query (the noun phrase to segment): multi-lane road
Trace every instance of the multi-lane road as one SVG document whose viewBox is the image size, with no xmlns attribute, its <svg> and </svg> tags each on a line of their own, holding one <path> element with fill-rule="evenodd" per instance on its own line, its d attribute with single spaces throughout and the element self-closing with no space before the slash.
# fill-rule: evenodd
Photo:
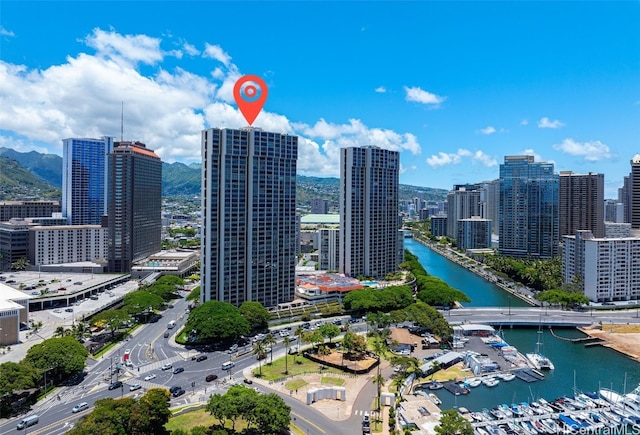
<svg viewBox="0 0 640 435">
<path fill-rule="evenodd" d="M 176 344 L 173 335 L 179 332 L 186 320 L 188 304 L 183 298 L 173 302 L 173 307 L 166 310 L 157 322 L 141 326 L 130 338 L 98 360 L 89 359 L 85 377 L 79 385 L 59 387 L 55 392 L 36 404 L 31 411 L 21 416 L 0 422 L 0 434 L 24 433 L 16 429 L 17 423 L 26 416 L 35 414 L 39 415 L 39 423 L 27 429 L 29 434 L 61 434 L 67 431 L 83 416 L 91 412 L 95 401 L 103 398 L 140 397 L 150 388 L 180 386 L 186 394 L 171 398 L 171 407 L 197 402 L 204 402 L 212 393 L 224 393 L 230 385 L 243 382 L 245 377 L 243 371 L 257 363 L 250 344 L 241 347 L 234 353 L 219 351 L 202 353 Z M 346 423 L 358 431 L 360 420 L 356 418 L 338 424 L 312 408 L 292 398 L 282 395 L 285 400 L 292 408 L 292 418 L 298 427 L 310 434 L 335 433 L 344 433 Z M 90 408 L 77 413 L 72 412 L 73 406 L 86 401 Z M 274 357 L 285 352 L 281 340 L 273 347 Z M 263 392 L 272 392 L 268 387 L 255 383 L 247 386 L 257 388 Z M 222 364 L 231 360 L 235 366 L 229 370 L 222 370 Z M 121 363 L 125 352 L 129 355 L 130 366 Z M 120 387 L 110 390 L 109 386 L 117 380 L 123 383 Z M 218 378 L 207 383 L 206 377 L 212 373 Z M 172 319 L 177 325 L 171 330 L 166 327 Z M 130 392 L 130 386 L 140 384 L 140 389 Z M 206 355 L 207 359 L 200 361 L 196 360 L 197 355 Z M 171 364 L 171 369 L 162 370 L 162 365 Z M 184 368 L 182 372 L 174 374 L 174 368 Z M 364 323 L 355 328 L 364 329 Z M 168 331 L 170 337 L 164 337 Z"/>
<path fill-rule="evenodd" d="M 34 406 L 32 411 L 22 416 L 0 422 L 0 434 L 20 433 L 16 428 L 18 421 L 25 416 L 35 414 L 40 417 L 39 423 L 27 429 L 28 434 L 62 434 L 71 428 L 79 418 L 91 412 L 95 401 L 102 398 L 140 397 L 148 388 L 180 386 L 186 393 L 171 399 L 171 406 L 178 406 L 196 402 L 205 402 L 211 393 L 225 393 L 229 385 L 243 382 L 245 369 L 255 365 L 256 361 L 250 345 L 242 346 L 233 354 L 222 351 L 201 353 L 176 344 L 172 336 L 180 331 L 187 317 L 187 303 L 183 298 L 173 302 L 173 307 L 166 310 L 157 322 L 141 326 L 131 337 L 98 360 L 89 359 L 85 377 L 80 384 L 58 388 L 56 392 Z M 540 322 L 546 325 L 582 325 L 600 322 L 607 323 L 639 323 L 638 310 L 616 311 L 566 311 L 541 308 L 465 308 L 448 311 L 444 313 L 450 323 L 471 322 L 475 323 L 536 325 Z M 335 422 L 314 409 L 293 398 L 283 395 L 283 399 L 292 407 L 292 418 L 297 426 L 308 434 L 339 433 L 359 433 L 361 417 L 353 416 L 345 421 Z M 358 395 L 354 408 L 368 409 L 375 394 L 375 386 L 369 382 Z M 72 407 L 82 402 L 88 402 L 89 408 L 78 413 L 72 413 Z M 284 352 L 281 341 L 273 346 L 274 357 Z M 119 373 L 117 368 L 126 352 L 129 356 L 130 366 L 121 365 Z M 364 331 L 366 327 L 362 322 L 351 326 L 354 331 Z M 115 381 L 122 381 L 122 386 L 109 391 L 109 385 Z M 230 361 L 234 363 L 232 370 L 222 370 L 222 364 Z M 217 375 L 217 380 L 206 382 L 206 377 L 212 374 Z M 259 389 L 264 392 L 270 392 L 269 386 L 259 385 Z M 177 324 L 173 329 L 168 329 L 167 325 L 172 320 Z M 140 384 L 140 389 L 130 392 L 130 386 Z M 203 354 L 208 358 L 197 362 L 196 357 Z M 171 369 L 162 370 L 162 365 L 171 364 Z M 173 368 L 184 368 L 182 372 L 175 374 Z M 290 326 L 295 331 L 296 324 Z"/>
</svg>

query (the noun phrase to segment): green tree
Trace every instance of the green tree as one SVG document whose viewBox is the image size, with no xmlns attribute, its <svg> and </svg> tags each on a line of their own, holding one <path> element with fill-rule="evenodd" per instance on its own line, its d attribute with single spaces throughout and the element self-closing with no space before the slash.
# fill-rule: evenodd
<svg viewBox="0 0 640 435">
<path fill-rule="evenodd" d="M 168 390 L 164 388 L 151 388 L 139 400 L 139 406 L 141 414 L 148 416 L 148 420 L 145 428 L 146 432 L 141 433 L 148 433 L 157 434 L 166 432 L 164 427 L 169 420 L 171 413 L 168 406 L 170 398 L 170 395 Z"/>
<path fill-rule="evenodd" d="M 49 375 L 58 377 L 58 379 L 68 377 L 82 371 L 85 367 L 85 361 L 88 355 L 88 350 L 74 338 L 69 336 L 58 338 L 51 338 L 33 346 L 28 350 L 25 357 L 25 361 L 41 371 L 47 370 Z"/>
<path fill-rule="evenodd" d="M 268 333 L 263 340 L 264 345 L 268 347 L 269 347 L 270 359 L 270 364 L 272 364 L 273 360 L 273 347 L 277 342 L 277 341 L 273 333 Z"/>
<path fill-rule="evenodd" d="M 175 298 L 175 286 L 166 284 L 160 284 L 156 283 L 146 288 L 149 293 L 159 296 L 165 303 Z"/>
<path fill-rule="evenodd" d="M 305 330 L 301 325 L 297 326 L 294 332 L 294 334 L 297 338 L 297 341 L 298 351 L 300 351 L 301 347 L 301 342 L 302 338 L 305 333 Z M 301 352 L 297 352 L 300 353 L 302 353 Z"/>
<path fill-rule="evenodd" d="M 302 341 L 305 343 L 309 344 L 313 344 L 314 346 L 318 345 L 324 341 L 324 339 L 322 335 L 319 330 L 314 330 L 316 331 L 309 331 L 304 333 L 302 337 Z"/>
<path fill-rule="evenodd" d="M 95 315 L 91 320 L 92 325 L 99 327 L 106 328 L 111 331 L 112 336 L 115 336 L 116 331 L 124 327 L 127 322 L 131 321 L 131 317 L 124 309 L 114 310 L 113 309 L 101 312 Z"/>
<path fill-rule="evenodd" d="M 139 315 L 147 313 L 150 311 L 158 310 L 162 306 L 163 302 L 162 297 L 144 290 L 138 290 L 129 293 L 124 297 L 123 304 L 123 310 L 130 315 Z"/>
<path fill-rule="evenodd" d="M 288 336 L 283 339 L 283 343 L 285 346 L 285 375 L 289 374 L 288 373 L 288 360 L 289 348 L 292 341 Z"/>
<path fill-rule="evenodd" d="M 262 341 L 257 341 L 253 346 L 253 354 L 256 355 L 257 360 L 258 358 L 259 366 L 259 376 L 262 377 L 261 361 L 263 356 L 267 356 L 265 354 L 265 346 Z"/>
<path fill-rule="evenodd" d="M 244 301 L 239 308 L 240 313 L 247 321 L 253 331 L 261 330 L 267 327 L 268 323 L 271 318 L 271 314 L 264 307 L 260 302 L 250 301 Z"/>
<path fill-rule="evenodd" d="M 26 269 L 26 268 L 29 263 L 27 258 L 26 257 L 22 257 L 17 260 L 11 264 L 13 270 L 21 271 Z"/>
<path fill-rule="evenodd" d="M 0 364 L 0 396 L 14 392 L 29 389 L 37 386 L 38 382 L 41 378 L 40 371 L 35 368 L 29 363 L 23 360 L 21 363 L 11 362 L 7 362 Z"/>
<path fill-rule="evenodd" d="M 346 350 L 349 357 L 353 354 L 361 354 L 366 351 L 366 341 L 364 337 L 353 332 L 347 331 L 344 336 L 342 344 L 344 350 Z"/>
<path fill-rule="evenodd" d="M 71 334 L 76 340 L 81 341 L 92 336 L 91 328 L 87 323 L 83 322 L 77 322 L 71 329 Z"/>
<path fill-rule="evenodd" d="M 463 417 L 455 410 L 449 410 L 444 410 L 439 421 L 439 425 L 434 428 L 437 435 L 473 435 L 473 428 L 470 422 Z"/>
<path fill-rule="evenodd" d="M 376 409 L 379 410 L 381 409 L 381 390 L 386 381 L 382 374 L 380 373 L 379 373 L 373 377 L 372 381 L 377 387 L 377 405 Z"/>
<path fill-rule="evenodd" d="M 62 337 L 71 335 L 71 331 L 63 326 L 58 326 L 52 335 L 54 336 L 52 337 Z"/>
<path fill-rule="evenodd" d="M 324 338 L 328 338 L 330 343 L 331 343 L 332 339 L 336 337 L 341 333 L 340 328 L 336 325 L 329 323 L 327 323 L 322 325 L 318 328 L 323 337 Z"/>
<path fill-rule="evenodd" d="M 250 331 L 250 326 L 246 319 L 241 315 L 236 307 L 229 303 L 218 301 L 207 301 L 192 310 L 187 321 L 185 328 L 188 331 L 195 331 L 198 341 L 205 341 L 218 340 L 223 341 L 237 338 L 241 335 L 248 335 Z"/>
<path fill-rule="evenodd" d="M 254 419 L 260 434 L 279 434 L 288 432 L 291 418 L 290 415 L 291 409 L 284 401 L 281 397 L 274 393 L 261 395 L 259 400 L 256 401 L 253 411 Z"/>
<path fill-rule="evenodd" d="M 180 286 L 184 285 L 184 280 L 181 278 L 175 275 L 164 275 L 154 282 L 157 284 L 162 284 L 176 286 Z"/>
<path fill-rule="evenodd" d="M 206 409 L 212 416 L 218 419 L 220 426 L 225 427 L 228 420 L 231 420 L 235 425 L 235 419 L 239 416 L 237 411 L 228 400 L 226 400 L 225 396 L 218 394 L 212 394 L 207 404 Z"/>
</svg>

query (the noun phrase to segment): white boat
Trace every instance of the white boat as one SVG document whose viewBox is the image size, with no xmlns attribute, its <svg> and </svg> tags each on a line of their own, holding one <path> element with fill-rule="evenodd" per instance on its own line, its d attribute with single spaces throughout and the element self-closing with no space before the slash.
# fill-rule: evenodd
<svg viewBox="0 0 640 435">
<path fill-rule="evenodd" d="M 477 378 L 470 378 L 464 383 L 470 387 L 474 388 L 478 386 L 482 383 L 481 379 Z"/>
<path fill-rule="evenodd" d="M 438 405 L 442 404 L 441 400 L 434 394 L 433 393 L 429 393 L 428 396 L 434 404 Z"/>
<path fill-rule="evenodd" d="M 623 402 L 624 397 L 621 395 L 611 390 L 607 389 L 600 389 L 599 391 L 599 395 L 608 402 L 613 405 L 620 404 Z"/>
<path fill-rule="evenodd" d="M 555 368 L 554 365 L 549 358 L 548 358 L 541 353 L 542 343 L 542 336 L 543 332 L 540 326 L 537 332 L 538 339 L 536 343 L 535 352 L 525 354 L 526 358 L 530 363 L 533 368 L 540 370 L 552 370 Z"/>
<path fill-rule="evenodd" d="M 482 384 L 483 384 L 488 387 L 493 387 L 497 385 L 498 385 L 499 382 L 500 381 L 492 377 L 489 378 L 486 378 L 482 380 Z"/>
<path fill-rule="evenodd" d="M 515 374 L 511 373 L 502 373 L 498 375 L 502 380 L 506 381 L 510 381 L 516 378 Z"/>
</svg>

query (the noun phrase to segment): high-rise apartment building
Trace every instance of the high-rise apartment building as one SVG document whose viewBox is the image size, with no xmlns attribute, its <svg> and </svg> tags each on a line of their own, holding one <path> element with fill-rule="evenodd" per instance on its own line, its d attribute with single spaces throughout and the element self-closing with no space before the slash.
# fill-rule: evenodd
<svg viewBox="0 0 640 435">
<path fill-rule="evenodd" d="M 108 211 L 109 267 L 110 272 L 129 273 L 133 263 L 140 261 L 161 250 L 162 161 L 155 153 L 140 142 L 116 142 L 112 152 L 108 155 L 109 167 Z"/>
<path fill-rule="evenodd" d="M 313 198 L 315 199 L 311 199 L 311 214 L 327 214 L 329 209 L 329 204 L 327 200 L 319 198 Z"/>
<path fill-rule="evenodd" d="M 485 219 L 476 216 L 468 219 L 460 219 L 458 223 L 457 247 L 463 250 L 468 249 L 491 248 L 491 220 Z"/>
<path fill-rule="evenodd" d="M 67 263 L 105 261 L 108 255 L 108 228 L 96 225 L 85 225 L 75 226 L 64 225 L 60 226 L 37 226 L 29 228 L 29 263 L 33 266 Z"/>
<path fill-rule="evenodd" d="M 467 219 L 474 216 L 481 217 L 481 186 L 476 184 L 467 184 L 463 185 L 455 185 L 453 189 L 447 195 L 447 236 L 454 239 L 458 238 L 458 221 L 461 219 Z"/>
<path fill-rule="evenodd" d="M 69 225 L 100 225 L 102 217 L 107 213 L 107 195 L 108 183 L 107 156 L 113 149 L 114 138 L 110 137 L 102 137 L 101 139 L 81 138 L 71 138 L 63 140 L 63 169 L 62 192 L 62 211 Z"/>
<path fill-rule="evenodd" d="M 604 174 L 593 173 L 583 174 L 575 174 L 570 171 L 561 171 L 559 175 L 559 226 L 560 236 L 573 235 L 576 230 L 591 230 L 595 238 L 604 237 Z"/>
<path fill-rule="evenodd" d="M 640 238 L 634 237 L 606 238 L 596 238 L 590 230 L 578 230 L 574 236 L 563 236 L 563 252 L 562 259 L 563 275 L 565 283 L 578 283 L 584 293 L 591 301 L 600 302 L 636 300 L 640 298 Z"/>
<path fill-rule="evenodd" d="M 398 211 L 399 167 L 399 153 L 374 146 L 341 148 L 340 169 L 341 173 L 340 182 L 340 272 L 352 277 L 363 276 L 380 278 L 391 272 L 395 272 L 402 261 L 402 236 L 399 232 L 400 222 Z"/>
<path fill-rule="evenodd" d="M 534 162 L 534 156 L 505 156 L 505 161 L 500 167 L 499 253 L 503 255 L 518 257 L 550 258 L 557 255 L 559 242 L 559 223 L 558 204 L 559 176 L 554 173 L 554 167 L 552 163 Z"/>
<path fill-rule="evenodd" d="M 211 128 L 203 131 L 201 136 L 203 161 L 202 172 L 201 301 L 218 300 L 238 306 L 245 301 L 257 301 L 268 307 L 293 300 L 295 295 L 296 232 L 296 170 L 298 137 L 266 131 L 257 128 L 228 129 Z"/>
<path fill-rule="evenodd" d="M 625 222 L 624 217 L 624 205 L 617 200 L 613 199 L 606 199 L 604 203 L 604 218 L 605 222 L 621 223 Z"/>
<path fill-rule="evenodd" d="M 319 270 L 334 271 L 339 270 L 339 252 L 340 230 L 339 228 L 321 228 L 317 230 L 318 246 L 318 254 Z"/>
<path fill-rule="evenodd" d="M 623 179 L 623 186 L 618 189 L 618 202 L 622 204 L 623 208 L 623 223 L 631 223 L 630 215 L 631 207 L 631 185 L 630 176 L 625 176 Z"/>
<path fill-rule="evenodd" d="M 498 178 L 494 180 L 481 183 L 481 195 L 480 199 L 481 207 L 481 217 L 491 220 L 491 230 L 493 234 L 499 234 L 499 201 L 500 183 Z"/>
<path fill-rule="evenodd" d="M 626 190 L 625 207 L 625 214 L 628 219 L 627 222 L 630 222 L 633 229 L 640 229 L 640 154 L 635 154 L 631 160 L 631 171 L 628 178 L 625 178 L 625 185 L 622 191 Z"/>
</svg>

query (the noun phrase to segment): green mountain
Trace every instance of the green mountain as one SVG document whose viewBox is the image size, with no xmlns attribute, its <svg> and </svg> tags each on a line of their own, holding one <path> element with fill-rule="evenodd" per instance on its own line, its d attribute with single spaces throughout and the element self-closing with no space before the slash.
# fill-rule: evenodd
<svg viewBox="0 0 640 435">
<path fill-rule="evenodd" d="M 43 154 L 33 151 L 26 153 L 21 153 L 8 148 L 0 147 L 0 155 L 15 163 L 5 162 L 0 173 L 0 193 L 9 188 L 14 189 L 16 184 L 28 186 L 30 190 L 39 189 L 48 195 L 55 191 L 53 187 L 60 187 L 62 183 L 62 158 L 54 154 Z M 176 163 L 162 163 L 162 191 L 164 197 L 175 196 L 196 196 L 201 194 L 201 163 L 184 164 L 177 162 Z M 327 199 L 333 207 L 338 205 L 339 187 L 339 179 L 334 177 L 318 177 L 297 175 L 297 200 L 299 204 L 307 204 L 313 198 L 320 198 Z M 428 200 L 442 200 L 446 198 L 447 190 L 401 184 L 399 190 L 400 200 L 409 200 L 415 197 Z"/>
<path fill-rule="evenodd" d="M 0 155 L 0 200 L 9 200 L 51 198 L 58 199 L 62 195 L 60 191 L 41 179 L 25 168 L 17 161 L 7 157 Z"/>
<path fill-rule="evenodd" d="M 62 157 L 54 154 L 42 154 L 35 151 L 24 153 L 18 152 L 10 148 L 0 147 L 0 155 L 14 160 L 38 177 L 45 181 L 49 184 L 59 188 L 62 186 Z"/>
</svg>

